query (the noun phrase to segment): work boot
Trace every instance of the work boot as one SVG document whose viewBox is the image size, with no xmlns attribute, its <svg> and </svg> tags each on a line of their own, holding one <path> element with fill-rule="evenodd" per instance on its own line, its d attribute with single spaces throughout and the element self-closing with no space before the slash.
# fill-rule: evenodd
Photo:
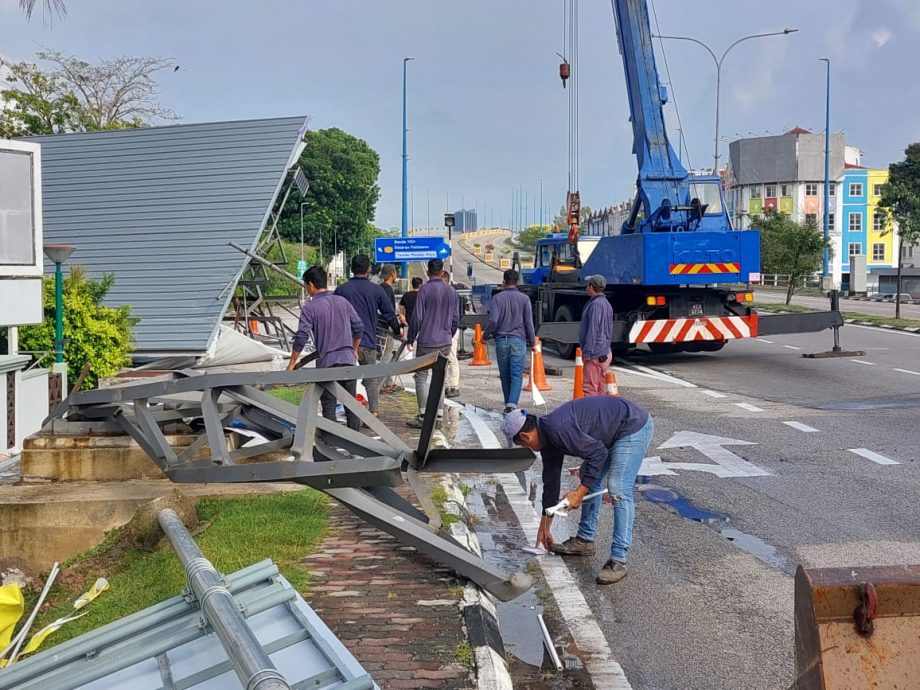
<svg viewBox="0 0 920 690">
<path fill-rule="evenodd" d="M 508 405 L 506 405 L 503 410 L 503 414 L 508 414 L 516 409 L 518 409 L 514 406 Z"/>
<path fill-rule="evenodd" d="M 627 570 L 625 564 L 611 559 L 607 561 L 596 577 L 597 584 L 606 585 L 613 584 L 625 578 L 627 574 Z"/>
<path fill-rule="evenodd" d="M 417 416 L 410 419 L 406 421 L 406 426 L 410 428 L 417 429 L 422 429 L 422 417 Z"/>
<path fill-rule="evenodd" d="M 445 397 L 450 398 L 455 398 L 459 397 L 460 393 L 459 388 L 448 388 L 445 392 Z"/>
<path fill-rule="evenodd" d="M 554 544 L 551 548 L 552 552 L 560 555 L 583 556 L 590 556 L 595 554 L 595 545 L 593 541 L 585 540 L 576 536 L 568 539 L 561 543 Z"/>
</svg>

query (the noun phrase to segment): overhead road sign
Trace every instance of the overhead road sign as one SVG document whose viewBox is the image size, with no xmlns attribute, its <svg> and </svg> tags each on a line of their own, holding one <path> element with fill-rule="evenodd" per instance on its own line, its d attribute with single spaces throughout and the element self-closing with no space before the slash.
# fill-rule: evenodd
<svg viewBox="0 0 920 690">
<path fill-rule="evenodd" d="M 441 237 L 409 237 L 405 238 L 375 238 L 375 261 L 379 263 L 384 262 L 390 262 L 397 263 L 428 260 L 433 258 L 444 259 L 451 254 L 450 245 Z"/>
</svg>

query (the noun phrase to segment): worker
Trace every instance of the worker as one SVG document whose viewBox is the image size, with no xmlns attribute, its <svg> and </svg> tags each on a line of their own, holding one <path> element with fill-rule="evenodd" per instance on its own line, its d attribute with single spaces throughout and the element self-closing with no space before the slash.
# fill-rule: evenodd
<svg viewBox="0 0 920 690">
<path fill-rule="evenodd" d="M 459 297 L 456 291 L 445 283 L 442 276 L 443 262 L 436 258 L 428 261 L 427 271 L 429 279 L 419 290 L 406 338 L 407 346 L 415 346 L 415 356 L 419 357 L 435 352 L 449 359 L 453 336 L 459 328 Z M 407 421 L 407 426 L 414 428 L 421 428 L 427 405 L 432 404 L 436 406 L 438 419 L 442 418 L 441 403 L 441 390 L 436 393 L 437 401 L 429 401 L 429 370 L 425 369 L 414 374 L 419 415 Z"/>
<path fill-rule="evenodd" d="M 460 331 L 456 330 L 452 337 L 451 348 L 446 371 L 445 380 L 445 397 L 450 398 L 457 398 L 460 394 L 460 372 L 458 355 Z M 450 286 L 456 293 L 456 289 L 451 282 L 451 274 L 446 270 L 442 272 L 442 278 L 446 284 Z M 458 292 L 458 310 L 460 304 Z"/>
<path fill-rule="evenodd" d="M 532 415 L 523 410 L 515 410 L 504 416 L 501 427 L 510 444 L 517 444 L 541 452 L 543 490 L 542 501 L 543 511 L 536 544 L 563 556 L 592 556 L 595 551 L 594 541 L 602 501 L 600 495 L 581 504 L 586 494 L 601 491 L 606 484 L 613 502 L 614 520 L 610 556 L 595 579 L 598 584 L 612 584 L 626 577 L 626 560 L 631 543 L 635 508 L 633 487 L 653 434 L 654 425 L 650 414 L 638 405 L 621 397 L 604 396 L 583 398 L 565 403 L 545 416 Z M 582 458 L 579 486 L 565 494 L 571 510 L 582 506 L 581 517 L 576 535 L 559 544 L 554 543 L 551 532 L 552 517 L 544 511 L 558 503 L 563 460 L 566 455 Z"/>
<path fill-rule="evenodd" d="M 333 368 L 356 365 L 364 324 L 351 304 L 343 298 L 327 291 L 327 276 L 322 266 L 313 266 L 303 273 L 303 282 L 310 299 L 302 306 L 297 333 L 294 338 L 287 371 L 294 370 L 307 341 L 311 341 L 318 355 L 316 368 Z M 336 398 L 325 388 L 321 396 L 322 415 L 327 419 L 336 421 Z M 361 425 L 357 417 L 346 408 L 347 426 L 357 431 Z M 338 382 L 353 397 L 356 392 L 356 379 Z"/>
<path fill-rule="evenodd" d="M 519 274 L 514 268 L 504 271 L 502 289 L 492 298 L 489 313 L 489 322 L 483 335 L 484 339 L 495 339 L 495 351 L 501 383 L 506 414 L 518 406 L 523 380 L 523 373 L 527 348 L 534 348 L 535 336 L 531 303 L 529 298 L 517 289 Z"/>
<path fill-rule="evenodd" d="M 384 342 L 380 359 L 383 364 L 391 361 L 398 341 L 388 330 L 388 325 L 385 319 L 380 317 L 377 324 L 377 331 Z M 395 311 L 396 307 L 395 294 L 392 287 L 397 278 L 397 272 L 394 264 L 384 264 L 380 269 L 378 285 L 383 289 Z M 392 393 L 397 391 L 401 388 L 396 385 L 392 376 L 383 380 L 380 389 L 380 393 Z M 402 329 L 402 324 L 400 320 L 400 329 Z"/>
<path fill-rule="evenodd" d="M 586 280 L 586 291 L 590 298 L 583 311 L 579 327 L 579 344 L 582 350 L 584 366 L 583 391 L 585 396 L 601 396 L 606 394 L 606 371 L 612 360 L 611 353 L 611 345 L 613 318 L 613 310 L 605 295 L 606 279 L 600 275 L 591 275 Z"/>
<path fill-rule="evenodd" d="M 412 316 L 419 290 L 424 281 L 421 277 L 416 276 L 411 279 L 411 290 L 404 293 L 400 300 L 399 309 L 402 325 L 408 326 Z"/>
<path fill-rule="evenodd" d="M 370 261 L 366 255 L 359 254 L 354 256 L 351 263 L 352 277 L 345 283 L 336 288 L 335 294 L 345 298 L 354 308 L 363 323 L 362 339 L 358 353 L 358 363 L 363 366 L 376 364 L 378 360 L 378 343 L 377 330 L 378 314 L 381 315 L 396 337 L 400 337 L 401 331 L 393 305 L 382 288 L 369 280 Z M 379 392 L 382 380 L 378 378 L 362 380 L 367 393 L 368 409 L 375 416 L 379 416 Z"/>
</svg>

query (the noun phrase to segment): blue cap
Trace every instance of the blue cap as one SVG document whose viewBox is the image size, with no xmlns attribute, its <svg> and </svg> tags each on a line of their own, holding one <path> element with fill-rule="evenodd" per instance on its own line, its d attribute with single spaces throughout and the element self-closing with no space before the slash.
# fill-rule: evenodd
<svg viewBox="0 0 920 690">
<path fill-rule="evenodd" d="M 526 410 L 522 409 L 515 409 L 504 416 L 501 425 L 501 430 L 505 435 L 509 445 L 514 445 L 513 439 L 524 426 L 527 416 Z"/>
</svg>

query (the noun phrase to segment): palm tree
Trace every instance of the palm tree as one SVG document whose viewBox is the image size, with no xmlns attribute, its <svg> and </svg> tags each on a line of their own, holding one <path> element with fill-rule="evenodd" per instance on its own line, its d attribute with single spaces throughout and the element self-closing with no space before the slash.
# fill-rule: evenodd
<svg viewBox="0 0 920 690">
<path fill-rule="evenodd" d="M 66 15 L 67 11 L 64 0 L 42 0 L 42 4 L 43 14 L 57 15 L 62 18 Z M 20 7 L 25 14 L 27 18 L 31 18 L 36 5 L 36 0 L 19 0 Z"/>
</svg>

